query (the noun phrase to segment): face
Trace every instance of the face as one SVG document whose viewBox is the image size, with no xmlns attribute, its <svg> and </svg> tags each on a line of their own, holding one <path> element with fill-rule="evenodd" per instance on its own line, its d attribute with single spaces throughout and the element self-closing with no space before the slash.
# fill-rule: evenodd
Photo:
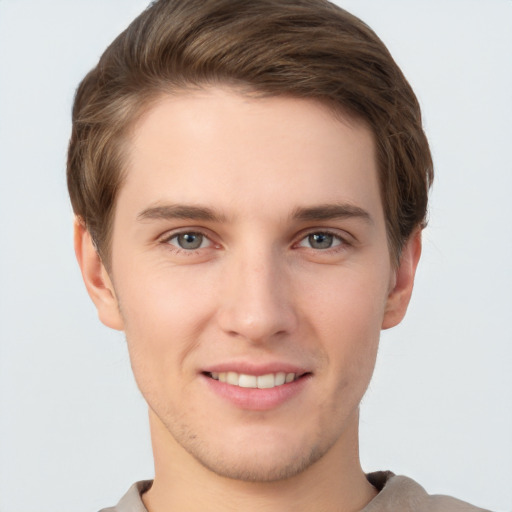
<svg viewBox="0 0 512 512">
<path fill-rule="evenodd" d="M 163 98 L 138 122 L 131 139 L 126 179 L 120 191 L 114 217 L 110 276 L 103 273 L 107 298 L 95 299 L 103 322 L 125 331 L 135 378 L 149 406 L 152 426 L 161 433 L 158 442 L 182 451 L 218 474 L 238 479 L 268 481 L 296 475 L 321 458 L 341 450 L 357 429 L 358 406 L 372 374 L 381 328 L 396 323 L 397 272 L 390 262 L 372 136 L 361 123 L 337 118 L 315 101 L 287 98 L 251 98 L 227 89 L 215 88 Z"/>
</svg>

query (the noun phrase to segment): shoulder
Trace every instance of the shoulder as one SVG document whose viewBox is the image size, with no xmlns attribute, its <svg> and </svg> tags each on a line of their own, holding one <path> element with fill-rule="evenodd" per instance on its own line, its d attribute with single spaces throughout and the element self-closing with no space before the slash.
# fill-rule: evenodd
<svg viewBox="0 0 512 512">
<path fill-rule="evenodd" d="M 371 473 L 367 475 L 369 481 L 380 493 L 360 512 L 490 512 L 449 496 L 439 495 L 429 495 L 421 485 L 407 477 L 394 474 L 388 471 Z M 99 512 L 147 512 L 140 496 L 151 487 L 152 481 L 143 481 L 133 484 L 115 507 L 103 509 Z"/>
<path fill-rule="evenodd" d="M 376 487 L 379 493 L 365 508 L 362 512 L 403 512 L 407 511 L 424 512 L 489 512 L 484 509 L 473 506 L 468 503 L 449 496 L 441 495 L 431 495 L 427 493 L 423 487 L 413 480 L 404 476 L 398 476 L 388 471 L 373 473 L 367 475 L 368 480 Z"/>
<path fill-rule="evenodd" d="M 98 512 L 147 512 L 146 508 L 145 508 L 141 498 L 142 494 L 150 488 L 152 484 L 151 480 L 137 482 L 132 485 L 116 506 L 102 509 Z"/>
</svg>

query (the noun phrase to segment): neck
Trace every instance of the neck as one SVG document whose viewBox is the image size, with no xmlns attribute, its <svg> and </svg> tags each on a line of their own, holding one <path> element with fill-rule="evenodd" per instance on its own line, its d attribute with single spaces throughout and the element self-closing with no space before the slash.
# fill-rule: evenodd
<svg viewBox="0 0 512 512">
<path fill-rule="evenodd" d="M 159 420 L 150 412 L 151 435 L 155 460 L 155 478 L 151 489 L 142 497 L 148 512 L 163 512 L 170 510 L 222 512 L 243 510 L 247 512 L 264 511 L 273 512 L 284 511 L 303 512 L 320 509 L 325 512 L 359 512 L 376 494 L 375 488 L 368 482 L 360 465 L 358 447 L 358 415 L 356 411 L 353 420 L 333 447 L 319 460 L 298 475 L 284 480 L 268 482 L 250 482 L 225 478 L 204 467 L 178 444 Z"/>
</svg>

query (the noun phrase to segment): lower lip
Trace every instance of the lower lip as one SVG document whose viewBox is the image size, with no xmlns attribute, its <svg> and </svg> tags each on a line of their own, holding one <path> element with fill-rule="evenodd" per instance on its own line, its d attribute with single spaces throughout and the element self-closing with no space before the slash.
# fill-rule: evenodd
<svg viewBox="0 0 512 512">
<path fill-rule="evenodd" d="M 298 395 L 304 388 L 310 379 L 310 375 L 306 375 L 290 383 L 266 389 L 252 388 L 245 388 L 228 384 L 214 379 L 205 375 L 201 375 L 210 390 L 236 407 L 245 410 L 261 411 L 273 409 L 279 407 Z"/>
</svg>

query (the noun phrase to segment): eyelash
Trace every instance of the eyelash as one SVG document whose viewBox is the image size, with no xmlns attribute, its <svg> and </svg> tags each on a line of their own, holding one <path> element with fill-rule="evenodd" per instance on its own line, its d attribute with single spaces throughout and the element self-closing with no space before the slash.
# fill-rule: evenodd
<svg viewBox="0 0 512 512">
<path fill-rule="evenodd" d="M 202 249 L 208 249 L 216 245 L 209 235 L 199 229 L 189 229 L 167 234 L 160 239 L 160 243 L 176 254 L 191 256 L 196 255 Z M 348 240 L 337 232 L 327 229 L 315 229 L 301 233 L 298 241 L 293 244 L 293 247 L 302 247 L 308 250 L 312 250 L 319 253 L 323 253 L 327 254 L 343 250 L 352 245 Z M 187 249 L 174 244 L 170 241 L 184 235 L 198 235 L 205 238 L 210 244 L 206 247 L 200 247 L 193 249 Z M 335 245 L 322 249 L 300 245 L 312 235 L 326 235 L 333 238 Z M 200 243 L 203 244 L 204 240 Z"/>
<path fill-rule="evenodd" d="M 215 244 L 207 234 L 199 230 L 189 229 L 191 230 L 184 230 L 170 234 L 165 235 L 160 242 L 176 254 L 183 255 L 191 256 L 196 254 L 202 249 L 208 248 Z M 195 249 L 187 249 L 171 243 L 171 239 L 172 240 L 185 235 L 198 235 L 204 238 L 201 242 L 202 246 L 205 239 L 209 242 L 208 247 L 199 247 Z"/>
<path fill-rule="evenodd" d="M 307 232 L 302 236 L 297 244 L 300 247 L 306 247 L 304 248 L 324 253 L 328 253 L 335 252 L 342 250 L 351 245 L 346 238 L 342 236 L 338 233 L 327 229 L 325 230 L 319 229 L 321 230 L 315 229 L 317 230 L 311 230 Z M 333 238 L 334 245 L 323 249 L 311 247 L 307 247 L 300 245 L 310 237 L 315 235 L 326 235 Z"/>
</svg>

